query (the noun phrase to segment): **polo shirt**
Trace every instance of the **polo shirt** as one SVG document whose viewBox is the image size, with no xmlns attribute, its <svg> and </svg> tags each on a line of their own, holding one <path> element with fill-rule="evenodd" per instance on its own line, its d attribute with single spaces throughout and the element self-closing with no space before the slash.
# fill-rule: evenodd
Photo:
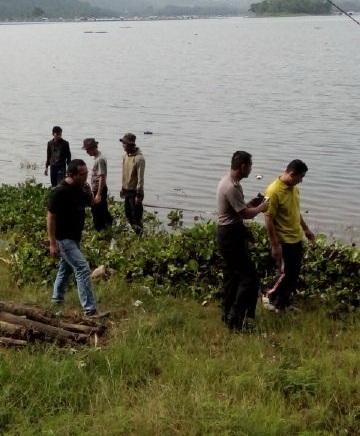
<svg viewBox="0 0 360 436">
<path fill-rule="evenodd" d="M 56 215 L 55 236 L 57 240 L 70 239 L 80 242 L 85 221 L 85 207 L 90 205 L 90 197 L 81 186 L 68 184 L 64 179 L 60 184 L 51 191 L 48 202 L 48 211 Z"/>
<path fill-rule="evenodd" d="M 91 187 L 93 192 L 97 192 L 98 188 L 99 188 L 100 178 L 101 175 L 107 176 L 107 161 L 105 157 L 99 152 L 98 156 L 94 158 L 94 164 L 92 169 L 91 182 Z"/>
<path fill-rule="evenodd" d="M 238 223 L 242 223 L 242 219 L 238 213 L 247 207 L 245 202 L 242 188 L 239 182 L 232 180 L 230 172 L 220 180 L 217 191 L 218 224 L 224 226 Z"/>
<path fill-rule="evenodd" d="M 289 186 L 280 180 L 280 176 L 266 188 L 265 195 L 269 197 L 269 206 L 265 214 L 272 217 L 275 229 L 280 242 L 291 243 L 297 243 L 303 239 L 303 231 L 301 227 L 300 198 L 298 186 Z"/>
</svg>

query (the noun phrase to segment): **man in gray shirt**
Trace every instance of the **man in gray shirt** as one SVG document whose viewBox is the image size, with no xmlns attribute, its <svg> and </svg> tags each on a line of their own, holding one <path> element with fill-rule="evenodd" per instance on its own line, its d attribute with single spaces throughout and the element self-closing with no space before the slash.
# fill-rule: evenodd
<svg viewBox="0 0 360 436">
<path fill-rule="evenodd" d="M 254 320 L 259 288 L 259 280 L 255 266 L 250 257 L 248 246 L 249 238 L 251 234 L 248 228 L 244 225 L 243 220 L 253 218 L 258 214 L 267 210 L 268 204 L 263 196 L 256 197 L 246 204 L 240 180 L 249 176 L 252 166 L 252 156 L 244 151 L 237 151 L 232 155 L 231 170 L 220 180 L 217 191 L 218 223 L 217 239 L 219 250 L 223 258 L 223 278 L 224 282 L 223 295 L 223 313 L 222 318 L 230 330 L 242 331 L 254 329 Z"/>
<path fill-rule="evenodd" d="M 94 227 L 98 231 L 104 230 L 107 227 L 112 225 L 113 219 L 108 209 L 107 196 L 108 196 L 107 179 L 107 161 L 98 148 L 98 142 L 93 138 L 86 138 L 83 142 L 83 148 L 89 155 L 94 157 L 94 163 L 91 176 L 91 187 L 94 198 L 93 204 L 91 209 L 92 211 Z"/>
</svg>

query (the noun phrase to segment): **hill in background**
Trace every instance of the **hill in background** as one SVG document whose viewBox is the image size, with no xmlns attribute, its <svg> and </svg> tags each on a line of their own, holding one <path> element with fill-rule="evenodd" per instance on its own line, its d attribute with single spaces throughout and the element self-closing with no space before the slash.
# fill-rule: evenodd
<svg viewBox="0 0 360 436">
<path fill-rule="evenodd" d="M 244 14 L 248 12 L 250 5 L 253 1 L 249 0 L 165 0 L 86 0 L 92 5 L 100 6 L 113 10 L 122 15 L 133 15 L 156 14 L 160 15 L 183 14 L 197 14 L 202 15 L 231 14 L 235 15 Z"/>
<path fill-rule="evenodd" d="M 58 18 L 71 19 L 77 17 L 100 17 L 113 15 L 114 13 L 98 6 L 76 0 L 0 0 L 0 20 L 29 20 L 42 17 L 53 18 Z"/>
<path fill-rule="evenodd" d="M 132 17 L 136 15 L 143 17 L 150 16 L 176 16 L 185 15 L 210 16 L 221 15 L 226 16 L 247 15 L 252 4 L 262 2 L 254 0 L 89 0 L 85 1 L 75 0 L 0 0 L 0 20 L 34 20 L 46 17 L 50 19 L 57 19 L 61 18 L 68 19 L 83 17 L 87 18 L 92 17 L 96 18 L 105 17 Z M 360 0 L 340 0 L 336 3 L 346 11 L 360 11 Z"/>
<path fill-rule="evenodd" d="M 230 14 L 238 15 L 241 14 L 248 14 L 251 4 L 255 3 L 259 3 L 263 0 L 86 0 L 92 5 L 110 9 L 124 16 L 128 15 L 161 14 L 181 13 L 207 15 L 215 14 L 222 10 L 223 15 Z M 335 0 L 335 3 L 346 11 L 360 11 L 360 0 Z M 298 0 L 299 3 L 304 3 L 300 0 Z"/>
</svg>

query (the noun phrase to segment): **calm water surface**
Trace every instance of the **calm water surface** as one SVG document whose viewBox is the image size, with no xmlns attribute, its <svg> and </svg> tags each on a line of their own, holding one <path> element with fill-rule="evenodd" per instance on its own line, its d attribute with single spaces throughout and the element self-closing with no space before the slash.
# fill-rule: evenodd
<svg viewBox="0 0 360 436">
<path fill-rule="evenodd" d="M 304 159 L 310 170 L 301 186 L 303 214 L 315 230 L 359 243 L 360 239 L 360 147 L 359 143 L 360 107 L 360 28 L 345 17 L 302 17 L 293 18 L 249 19 L 245 18 L 181 21 L 16 24 L 0 26 L 1 59 L 0 140 L 0 166 L 2 183 L 16 184 L 31 175 L 44 184 L 50 183 L 43 173 L 46 146 L 53 125 L 62 125 L 64 138 L 69 140 L 73 156 L 91 162 L 81 148 L 83 137 L 95 136 L 109 163 L 109 185 L 111 194 L 119 198 L 122 148 L 117 139 L 128 130 L 135 133 L 147 161 L 145 204 L 202 211 L 203 218 L 214 218 L 216 185 L 228 167 L 232 153 L 239 148 L 252 152 L 254 162 L 252 175 L 243 184 L 248 198 L 259 192 L 294 158 Z M 40 169 L 30 170 L 20 168 L 27 164 L 36 164 Z M 188 224 L 195 213 L 189 212 L 186 217 Z M 143 135 L 148 129 L 154 135 Z M 166 214 L 166 209 L 160 209 L 160 214 Z"/>
</svg>

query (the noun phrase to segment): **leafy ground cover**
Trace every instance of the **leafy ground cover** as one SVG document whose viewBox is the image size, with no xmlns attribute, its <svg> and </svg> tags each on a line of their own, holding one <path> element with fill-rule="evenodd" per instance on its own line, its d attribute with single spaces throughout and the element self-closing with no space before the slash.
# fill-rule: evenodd
<svg viewBox="0 0 360 436">
<path fill-rule="evenodd" d="M 90 215 L 88 220 L 83 240 L 83 250 L 92 268 L 103 265 L 116 271 L 119 276 L 125 278 L 130 282 L 140 282 L 158 295 L 184 295 L 202 299 L 209 299 L 217 294 L 221 286 L 221 260 L 217 252 L 215 239 L 216 225 L 213 221 L 199 221 L 192 228 L 177 229 L 172 232 L 162 230 L 155 214 L 146 214 L 146 228 L 144 237 L 140 240 L 127 227 L 122 204 L 111 202 L 111 210 L 116 219 L 116 223 L 110 232 L 98 234 L 93 230 Z M 0 205 L 1 209 L 0 230 L 6 237 L 8 243 L 7 254 L 14 283 L 21 287 L 24 283 L 45 284 L 52 283 L 56 270 L 54 262 L 49 256 L 45 223 L 46 203 L 49 190 L 41 185 L 33 182 L 27 182 L 16 187 L 2 185 L 0 189 Z M 360 250 L 356 247 L 345 246 L 338 243 L 328 244 L 325 237 L 318 236 L 316 245 L 306 247 L 304 266 L 299 287 L 299 296 L 308 300 L 314 298 L 330 304 L 335 311 L 351 311 L 358 307 L 360 300 Z M 264 284 L 275 272 L 269 258 L 269 251 L 267 237 L 262 226 L 254 224 L 250 226 L 255 237 L 253 255 Z M 175 217 L 181 214 L 170 213 L 172 222 L 176 222 Z"/>
<path fill-rule="evenodd" d="M 36 344 L 25 349 L 0 349 L 0 435 L 210 435 L 289 436 L 356 435 L 360 426 L 359 321 L 357 308 L 359 300 L 359 261 L 357 248 L 337 244 L 327 245 L 321 238 L 312 250 L 308 250 L 298 301 L 302 314 L 273 314 L 258 308 L 256 333 L 245 335 L 229 333 L 220 320 L 220 310 L 215 297 L 221 283 L 220 265 L 214 242 L 215 226 L 213 222 L 204 222 L 189 229 L 179 229 L 171 233 L 160 231 L 155 215 L 147 215 L 146 235 L 140 240 L 127 229 L 121 205 L 110 205 L 118 219 L 111 234 L 95 235 L 90 225 L 85 232 L 84 247 L 93 267 L 103 264 L 117 271 L 107 281 L 94 283 L 101 310 L 111 310 L 108 334 L 102 342 L 88 347 L 64 347 Z M 57 267 L 47 254 L 45 223 L 45 206 L 48 190 L 33 182 L 15 187 L 0 187 L 0 229 L 5 238 L 0 263 L 0 299 L 16 301 L 54 310 L 50 306 L 51 284 Z M 268 262 L 267 241 L 262 229 L 256 226 L 252 229 L 256 237 L 255 260 L 264 280 L 273 272 Z M 80 312 L 76 292 L 73 286 L 67 295 L 63 310 L 68 316 Z"/>
</svg>

